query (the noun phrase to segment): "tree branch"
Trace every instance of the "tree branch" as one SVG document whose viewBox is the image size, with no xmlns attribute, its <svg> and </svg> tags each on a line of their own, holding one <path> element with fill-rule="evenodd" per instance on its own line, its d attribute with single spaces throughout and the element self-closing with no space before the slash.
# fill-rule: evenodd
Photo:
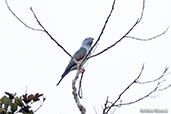
<svg viewBox="0 0 171 114">
<path fill-rule="evenodd" d="M 43 97 L 43 99 L 40 105 L 34 112 L 35 113 L 41 108 L 43 104 L 46 99 L 46 98 Z"/>
<path fill-rule="evenodd" d="M 158 82 L 155 88 L 150 92 L 146 95 L 134 101 L 133 101 L 126 103 L 117 104 L 115 105 L 116 107 L 124 105 L 128 105 L 133 104 L 142 100 L 148 97 L 150 97 L 151 94 L 157 91 L 162 91 L 168 89 L 170 86 L 171 88 L 171 84 L 165 87 L 160 89 L 159 87 L 160 87 L 161 82 Z M 145 82 L 144 84 L 146 84 Z"/>
<path fill-rule="evenodd" d="M 66 54 L 72 58 L 71 54 L 60 44 L 54 39 L 51 35 L 45 28 L 41 23 L 34 12 L 31 6 L 30 8 L 31 12 L 33 13 L 34 17 L 39 25 L 43 30 L 43 32 L 44 32 L 49 36 L 51 40 L 57 44 Z"/>
<path fill-rule="evenodd" d="M 156 79 L 144 82 L 140 82 L 138 81 L 135 83 L 141 84 L 145 84 L 154 82 L 158 81 L 165 76 L 166 72 L 168 71 L 169 67 L 166 67 L 164 71 L 161 76 Z"/>
<path fill-rule="evenodd" d="M 98 114 L 94 105 L 93 108 L 95 112 L 95 114 Z"/>
<path fill-rule="evenodd" d="M 116 0 L 113 0 L 112 8 L 106 20 L 104 25 L 98 38 L 94 44 L 86 55 L 83 59 L 81 63 L 79 64 L 82 64 L 86 59 L 90 59 L 89 58 L 90 53 L 94 50 L 92 49 L 95 49 L 98 44 L 98 42 L 99 42 L 101 37 L 103 33 L 110 18 L 114 9 L 115 1 Z M 78 95 L 79 93 L 80 98 L 82 98 L 82 96 L 80 94 L 81 86 L 81 82 L 83 77 L 81 77 L 80 81 Z M 82 74 L 82 76 L 83 76 L 83 75 Z"/>
<path fill-rule="evenodd" d="M 6 1 L 8 0 L 5 0 L 6 5 L 8 9 L 16 19 L 20 22 L 26 27 L 32 30 L 38 31 L 42 31 L 43 33 L 43 30 L 41 29 L 36 29 L 32 27 L 31 27 L 24 22 L 13 12 L 9 6 L 8 2 Z"/>
<path fill-rule="evenodd" d="M 81 64 L 79 64 L 81 63 L 77 64 L 77 72 L 74 79 L 73 78 L 72 84 L 72 88 L 73 92 L 72 93 L 74 97 L 75 103 L 76 101 L 77 106 L 79 109 L 81 113 L 81 114 L 85 114 L 86 112 L 86 108 L 80 103 L 77 92 L 76 83 L 77 80 L 79 76 L 80 72 Z"/>
<path fill-rule="evenodd" d="M 110 107 L 107 106 L 109 102 L 108 100 L 109 96 L 107 96 L 106 101 L 104 105 L 104 108 L 102 114 L 106 114 L 106 110 Z"/>
<path fill-rule="evenodd" d="M 159 84 L 157 84 L 157 86 L 150 92 L 146 95 L 134 101 L 132 101 L 127 103 L 123 103 L 114 105 L 114 106 L 119 107 L 123 105 L 128 105 L 133 104 L 142 100 L 148 97 L 153 93 L 156 92 L 159 86 Z"/>
<path fill-rule="evenodd" d="M 143 0 L 143 5 L 140 17 L 138 18 L 134 24 L 122 37 L 117 41 L 113 44 L 104 49 L 96 54 L 89 57 L 87 58 L 89 59 L 99 55 L 105 52 L 113 47 L 124 39 L 135 27 L 136 25 L 140 23 L 143 17 L 145 5 L 145 0 Z"/>
<path fill-rule="evenodd" d="M 45 28 L 41 23 L 34 12 L 31 6 L 30 9 L 32 13 L 38 24 L 42 29 L 36 29 L 32 27 L 29 26 L 24 22 L 13 12 L 8 4 L 7 0 L 5 0 L 6 5 L 8 9 L 16 19 L 20 22 L 26 27 L 32 30 L 44 32 L 49 36 L 51 40 L 57 44 L 64 52 L 72 58 L 71 54 L 60 44 L 55 40 L 52 36 Z"/>
<path fill-rule="evenodd" d="M 144 67 L 144 66 L 143 64 L 140 72 L 139 75 L 135 78 L 133 82 L 128 85 L 119 95 L 118 98 L 113 102 L 109 102 L 108 100 L 108 96 L 104 105 L 105 106 L 103 110 L 103 114 L 108 114 L 108 113 L 111 109 L 113 107 L 120 107 L 120 106 L 133 104 L 142 100 L 148 97 L 151 97 L 149 96 L 155 92 L 160 91 L 162 91 L 168 89 L 170 86 L 171 88 L 171 84 L 163 88 L 160 88 L 162 82 L 163 82 L 166 80 L 162 81 L 159 82 L 160 79 L 163 78 L 163 77 L 166 73 L 168 71 L 168 67 L 166 67 L 164 71 L 160 77 L 154 80 L 145 82 L 139 82 L 138 80 L 140 77 L 143 71 Z M 141 97 L 136 100 L 125 103 L 119 102 L 121 103 L 116 104 L 121 98 L 124 93 L 134 84 L 145 84 L 149 83 L 156 82 L 157 80 L 158 82 L 155 88 L 147 94 L 142 97 Z"/>
<path fill-rule="evenodd" d="M 94 48 L 98 43 L 100 40 L 101 36 L 102 36 L 108 22 L 111 16 L 114 9 L 115 4 L 115 0 L 113 0 L 113 2 L 111 10 L 105 22 L 100 34 L 98 38 L 94 44 L 91 48 L 89 52 L 85 58 L 85 59 L 88 58 L 88 59 L 92 57 L 88 57 L 88 56 Z"/>
<path fill-rule="evenodd" d="M 83 96 L 82 95 L 82 81 L 84 73 L 84 70 L 81 74 L 81 78 L 80 79 L 78 92 L 79 98 L 81 98 L 81 100 Z"/>
<path fill-rule="evenodd" d="M 156 90 L 158 91 L 162 91 L 168 89 L 170 86 L 171 88 L 171 84 L 163 88 Z"/>
<path fill-rule="evenodd" d="M 129 38 L 141 41 L 147 41 L 155 39 L 163 35 L 168 31 L 169 27 L 169 25 L 166 30 L 165 30 L 161 33 L 157 35 L 150 38 L 144 39 L 131 36 L 126 36 L 124 37 Z"/>
<path fill-rule="evenodd" d="M 127 87 L 120 93 L 118 97 L 108 108 L 103 108 L 106 109 L 102 111 L 105 112 L 102 114 L 107 114 L 110 110 L 111 108 L 115 106 L 115 105 L 120 99 L 123 94 L 134 84 L 135 84 L 140 77 L 144 69 L 144 65 L 143 63 L 141 70 L 139 74 Z M 105 104 L 108 104 L 108 98 L 106 102 Z"/>
</svg>

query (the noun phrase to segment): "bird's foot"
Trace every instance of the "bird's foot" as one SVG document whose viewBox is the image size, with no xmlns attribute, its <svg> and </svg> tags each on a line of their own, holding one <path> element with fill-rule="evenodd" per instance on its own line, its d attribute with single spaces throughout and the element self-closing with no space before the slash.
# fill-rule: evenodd
<svg viewBox="0 0 171 114">
<path fill-rule="evenodd" d="M 81 67 L 80 70 L 82 73 L 85 71 L 84 67 Z"/>
</svg>

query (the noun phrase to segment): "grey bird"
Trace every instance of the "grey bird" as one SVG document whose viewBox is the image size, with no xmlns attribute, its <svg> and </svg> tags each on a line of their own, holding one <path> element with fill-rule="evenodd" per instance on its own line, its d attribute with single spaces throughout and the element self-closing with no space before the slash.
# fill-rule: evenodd
<svg viewBox="0 0 171 114">
<path fill-rule="evenodd" d="M 81 46 L 79 50 L 75 52 L 74 56 L 73 54 L 73 59 L 74 57 L 77 61 L 81 61 L 87 54 L 91 48 L 91 46 L 93 42 L 93 39 L 95 38 L 89 37 L 85 39 L 84 39 Z M 64 72 L 61 77 L 61 78 L 57 84 L 57 87 L 59 85 L 62 80 L 70 71 L 78 69 L 77 68 L 77 66 L 75 62 L 71 59 L 69 62 L 69 63 L 66 68 Z M 87 61 L 83 62 L 83 65 L 85 62 Z"/>
</svg>

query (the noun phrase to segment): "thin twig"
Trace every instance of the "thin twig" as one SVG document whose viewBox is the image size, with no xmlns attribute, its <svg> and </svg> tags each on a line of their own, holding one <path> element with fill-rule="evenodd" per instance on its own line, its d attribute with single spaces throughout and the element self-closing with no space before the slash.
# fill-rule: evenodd
<svg viewBox="0 0 171 114">
<path fill-rule="evenodd" d="M 115 4 L 115 0 L 113 0 L 113 2 L 111 10 L 106 20 L 104 25 L 98 38 L 94 44 L 91 48 L 89 52 L 85 58 L 85 59 L 88 58 L 89 60 L 90 56 L 89 58 L 88 56 L 94 48 L 98 43 L 100 40 L 101 36 L 102 36 L 108 22 L 111 16 L 114 9 Z"/>
<path fill-rule="evenodd" d="M 102 114 L 106 114 L 106 111 L 109 107 L 107 105 L 109 101 L 108 100 L 109 96 L 107 96 L 106 101 L 104 105 L 104 106 Z"/>
<path fill-rule="evenodd" d="M 88 57 L 94 48 L 96 48 L 96 46 L 100 40 L 101 36 L 102 36 L 108 22 L 111 16 L 114 9 L 115 1 L 116 0 L 114 0 L 112 6 L 112 8 L 106 20 L 104 25 L 98 38 L 94 44 L 91 48 L 89 52 L 87 54 L 82 61 L 83 63 L 86 59 L 90 58 Z M 81 88 L 79 86 L 79 90 L 78 93 L 81 93 L 80 92 Z M 81 99 L 82 97 L 80 95 L 80 94 L 79 95 L 80 97 Z M 81 79 L 82 81 L 82 76 Z M 81 62 L 81 64 L 82 64 L 82 63 Z M 81 81 L 80 80 L 80 82 L 81 82 Z M 81 87 L 81 84 L 80 85 Z"/>
<path fill-rule="evenodd" d="M 165 76 L 166 72 L 168 71 L 169 67 L 166 67 L 164 71 L 161 76 L 156 79 L 144 82 L 140 82 L 138 81 L 135 83 L 141 84 L 145 84 L 158 81 Z"/>
<path fill-rule="evenodd" d="M 124 36 L 123 36 L 117 41 L 113 44 L 104 49 L 96 54 L 93 55 L 87 58 L 89 59 L 99 55 L 105 52 L 113 47 L 124 39 L 127 34 L 129 34 L 129 31 L 130 33 L 137 24 L 138 24 L 138 19 L 135 24 L 131 27 L 127 33 L 126 32 Z"/>
<path fill-rule="evenodd" d="M 117 41 L 113 44 L 104 49 L 96 54 L 93 55 L 87 58 L 89 59 L 99 55 L 105 52 L 113 47 L 120 42 L 125 38 L 126 38 L 126 37 L 136 26 L 136 25 L 140 23 L 143 17 L 144 10 L 145 6 L 145 0 L 143 0 L 143 5 L 140 17 L 139 17 L 130 29 Z"/>
<path fill-rule="evenodd" d="M 41 29 L 36 29 L 32 27 L 29 26 L 24 22 L 13 12 L 9 6 L 8 2 L 6 1 L 8 0 L 5 0 L 6 5 L 8 9 L 12 14 L 14 16 L 15 16 L 16 19 L 20 22 L 26 27 L 32 30 L 39 31 L 45 32 Z"/>
<path fill-rule="evenodd" d="M 107 109 L 104 114 L 107 114 L 110 110 L 111 108 L 115 106 L 115 105 L 120 99 L 123 94 L 134 84 L 135 84 L 140 77 L 144 69 L 144 65 L 143 63 L 141 70 L 139 74 L 127 87 L 120 93 L 118 97 Z M 105 104 L 106 104 L 106 103 L 105 102 Z"/>
<path fill-rule="evenodd" d="M 42 106 L 43 104 L 46 99 L 46 98 L 43 97 L 43 100 L 39 107 L 34 111 L 34 113 L 38 111 Z"/>
<path fill-rule="evenodd" d="M 118 98 L 112 103 L 108 101 L 108 96 L 106 101 L 105 104 L 105 108 L 103 110 L 103 114 L 108 114 L 108 113 L 111 109 L 113 107 L 120 107 L 120 106 L 133 104 L 142 100 L 148 97 L 150 98 L 150 95 L 154 93 L 154 92 L 161 91 L 165 90 L 171 87 L 171 84 L 163 88 L 159 88 L 161 87 L 161 83 L 162 83 L 166 80 L 163 80 L 157 83 L 156 87 L 151 91 L 147 94 L 140 98 L 139 98 L 136 100 L 125 103 L 120 102 L 119 104 L 115 104 L 121 99 L 121 97 L 133 84 L 137 83 L 139 84 L 138 80 L 140 77 L 144 68 L 144 65 L 143 65 L 141 70 L 137 78 L 129 85 L 127 87 L 124 91 L 122 91 Z M 165 75 L 168 69 L 168 67 L 166 67 L 164 71 L 160 77 L 154 80 L 145 82 L 142 82 L 140 83 L 145 84 L 158 81 Z M 110 106 L 107 106 L 107 104 L 109 105 L 110 103 Z"/>
<path fill-rule="evenodd" d="M 95 114 L 98 114 L 96 109 L 94 105 L 93 108 L 95 112 Z"/>
<path fill-rule="evenodd" d="M 141 41 L 149 41 L 157 38 L 163 35 L 168 31 L 169 27 L 169 25 L 166 30 L 165 30 L 160 34 L 157 35 L 150 38 L 144 39 L 131 36 L 125 36 L 125 38 L 129 38 Z"/>
<path fill-rule="evenodd" d="M 32 27 L 29 26 L 24 22 L 13 12 L 8 4 L 7 0 L 5 0 L 6 5 L 7 7 L 14 17 L 26 27 L 32 30 L 44 32 L 49 36 L 51 40 L 57 44 L 64 52 L 72 58 L 71 54 L 60 44 L 55 40 L 45 28 L 41 23 L 34 12 L 31 6 L 30 9 L 32 13 L 34 16 L 34 17 L 39 25 L 42 29 L 36 29 Z"/>
<path fill-rule="evenodd" d="M 156 90 L 158 91 L 162 91 L 168 89 L 170 86 L 171 88 L 171 84 L 163 88 Z"/>
<path fill-rule="evenodd" d="M 127 103 L 117 104 L 115 105 L 116 107 L 124 105 L 128 105 L 133 104 L 142 100 L 148 97 L 150 97 L 151 94 L 157 91 L 162 91 L 168 89 L 170 86 L 171 88 L 171 84 L 161 89 L 159 89 L 161 82 L 158 82 L 157 86 L 155 87 L 153 91 L 149 92 L 148 94 L 134 101 L 132 101 Z"/>
<path fill-rule="evenodd" d="M 78 92 L 79 98 L 81 98 L 81 100 L 83 96 L 82 95 L 82 81 L 84 73 L 84 70 L 81 74 L 81 78 L 80 79 Z"/>
<path fill-rule="evenodd" d="M 41 23 L 37 17 L 35 13 L 32 8 L 31 6 L 30 9 L 32 13 L 33 13 L 34 17 L 39 25 L 43 30 L 50 38 L 50 39 L 56 43 L 64 52 L 72 58 L 71 54 L 60 44 L 54 39 L 51 35 L 45 28 Z"/>
<path fill-rule="evenodd" d="M 153 89 L 155 90 L 153 90 L 146 95 L 134 101 L 128 102 L 129 103 L 124 103 L 113 105 L 117 107 L 119 106 L 119 107 L 123 105 L 128 105 L 133 104 L 142 100 L 148 97 L 153 93 L 157 91 L 158 87 L 158 85 Z"/>
</svg>

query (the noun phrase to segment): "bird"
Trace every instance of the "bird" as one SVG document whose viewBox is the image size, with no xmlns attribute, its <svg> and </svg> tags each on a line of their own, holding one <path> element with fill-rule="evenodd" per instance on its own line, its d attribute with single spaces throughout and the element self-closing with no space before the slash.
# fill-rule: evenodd
<svg viewBox="0 0 171 114">
<path fill-rule="evenodd" d="M 75 53 L 72 57 L 78 61 L 78 62 L 82 60 L 83 58 L 84 60 L 84 58 L 88 53 L 90 51 L 92 43 L 93 43 L 94 38 L 90 37 L 88 37 L 84 39 L 80 48 Z M 61 78 L 57 84 L 57 87 L 63 79 L 70 71 L 75 70 L 77 69 L 77 65 L 73 60 L 71 57 L 71 61 L 70 59 L 69 63 L 66 68 L 63 74 L 62 74 Z M 82 65 L 85 64 L 86 61 L 84 61 Z M 88 55 L 89 57 L 90 55 L 91 54 Z"/>
</svg>

